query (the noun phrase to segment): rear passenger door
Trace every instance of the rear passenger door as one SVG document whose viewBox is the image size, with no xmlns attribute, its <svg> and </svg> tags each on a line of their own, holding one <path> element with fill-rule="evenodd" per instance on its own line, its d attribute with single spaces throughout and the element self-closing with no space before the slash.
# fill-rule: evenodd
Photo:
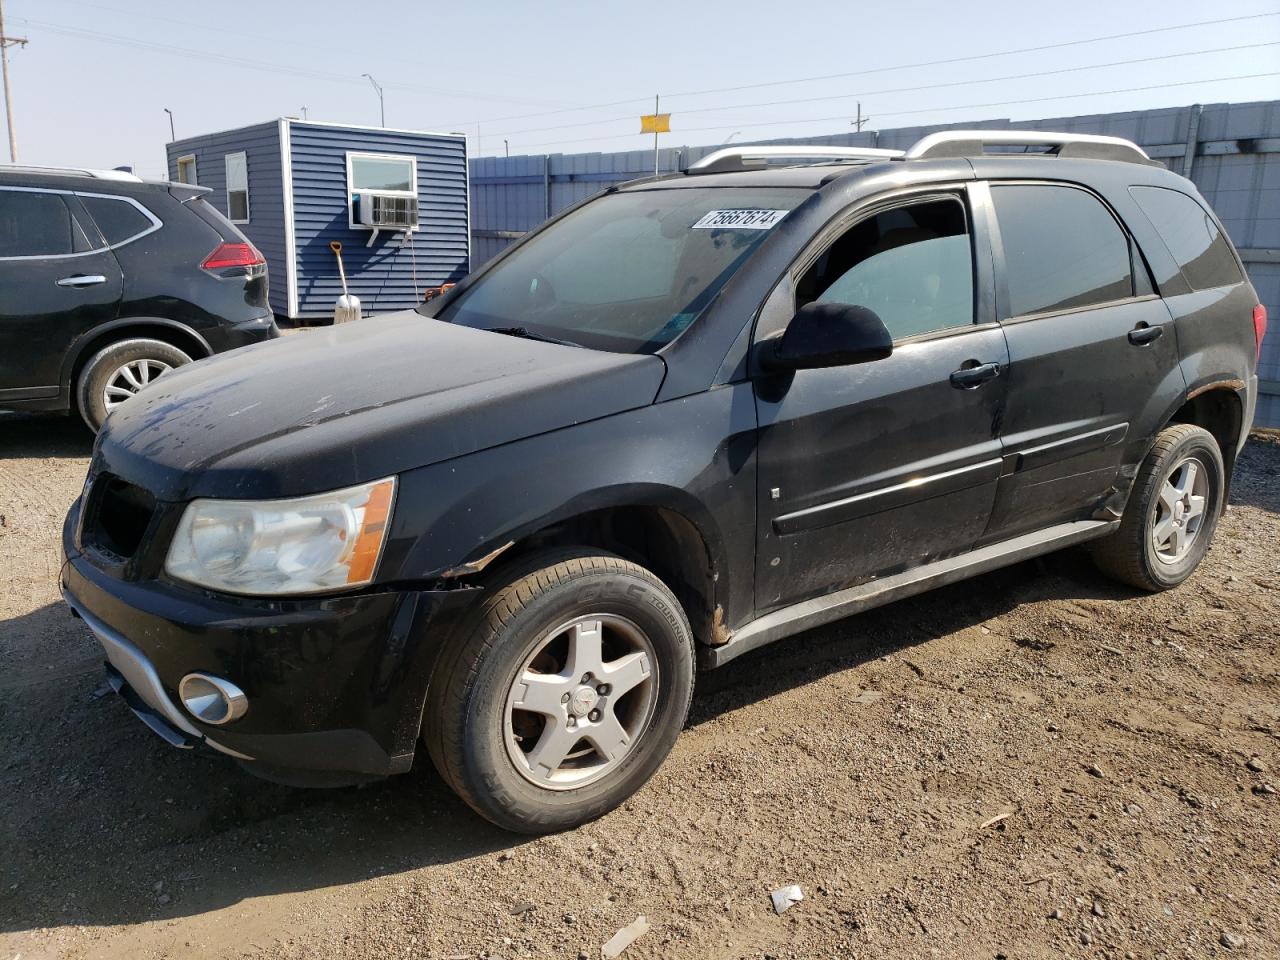
<svg viewBox="0 0 1280 960">
<path fill-rule="evenodd" d="M 114 318 L 122 291 L 122 275 L 116 259 L 74 195 L 67 192 L 0 186 L 0 402 L 57 396 L 62 364 L 68 347 L 86 329 Z"/>
<path fill-rule="evenodd" d="M 995 541 L 1063 522 L 1104 516 L 1111 495 L 1141 460 L 1171 401 L 1183 392 L 1176 335 L 1167 306 L 1156 296 L 1138 248 L 1121 222 L 1100 196 L 1079 186 L 1054 182 L 994 182 L 989 185 L 999 315 L 1009 348 L 1008 405 L 1002 426 L 1003 462 L 995 506 L 984 541 Z"/>
</svg>

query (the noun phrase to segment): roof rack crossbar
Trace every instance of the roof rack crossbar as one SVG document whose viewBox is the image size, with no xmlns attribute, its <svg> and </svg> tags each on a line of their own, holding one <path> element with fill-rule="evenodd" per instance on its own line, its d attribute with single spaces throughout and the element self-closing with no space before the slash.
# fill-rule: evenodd
<svg viewBox="0 0 1280 960">
<path fill-rule="evenodd" d="M 783 146 L 772 145 L 760 146 L 745 145 L 724 148 L 708 155 L 691 165 L 686 172 L 693 175 L 742 171 L 764 168 L 772 160 L 823 161 L 872 161 L 902 158 L 904 151 L 861 147 Z"/>
<path fill-rule="evenodd" d="M 0 171 L 57 175 L 88 176 L 97 179 L 133 182 L 142 182 L 140 177 L 126 171 L 84 168 L 47 166 L 20 164 L 0 163 Z"/>
<path fill-rule="evenodd" d="M 1135 142 L 1116 137 L 1083 134 L 1009 130 L 949 130 L 925 136 L 906 151 L 905 156 L 908 160 L 983 156 L 988 146 L 1042 146 L 1051 148 L 1048 152 L 1058 157 L 1097 159 L 1158 165 Z"/>
</svg>

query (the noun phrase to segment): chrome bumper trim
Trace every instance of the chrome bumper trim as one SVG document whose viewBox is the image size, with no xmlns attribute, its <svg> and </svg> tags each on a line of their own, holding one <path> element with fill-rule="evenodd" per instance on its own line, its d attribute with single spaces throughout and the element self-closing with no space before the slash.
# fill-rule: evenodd
<svg viewBox="0 0 1280 960">
<path fill-rule="evenodd" d="M 90 629 L 101 644 L 111 665 L 140 699 L 179 731 L 223 753 L 239 759 L 249 760 L 253 758 L 226 747 L 206 737 L 186 718 L 168 696 L 154 667 L 143 653 L 127 639 L 86 611 L 64 593 L 64 599 Z"/>
</svg>

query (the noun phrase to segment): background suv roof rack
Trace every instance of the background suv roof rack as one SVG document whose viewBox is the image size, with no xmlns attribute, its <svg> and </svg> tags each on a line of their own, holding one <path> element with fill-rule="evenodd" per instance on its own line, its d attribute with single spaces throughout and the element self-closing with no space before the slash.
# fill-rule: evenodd
<svg viewBox="0 0 1280 960">
<path fill-rule="evenodd" d="M 0 163 L 0 172 L 29 173 L 37 174 L 87 176 L 98 179 L 133 182 L 142 182 L 141 178 L 127 171 L 81 168 L 42 166 Z"/>
<path fill-rule="evenodd" d="M 853 147 L 797 146 L 753 146 L 746 145 L 725 148 L 712 153 L 691 165 L 686 172 L 692 175 L 744 171 L 764 168 L 772 160 L 779 159 L 809 161 L 870 161 L 899 159 L 904 156 L 903 151 L 885 149 Z"/>
<path fill-rule="evenodd" d="M 1063 158 L 1085 158 L 1160 165 L 1148 156 L 1137 144 L 1123 138 L 1083 134 L 1004 130 L 950 130 L 927 135 L 907 150 L 905 156 L 907 160 L 923 159 L 975 157 L 984 155 L 987 146 L 1043 146 L 1051 148 L 1047 154 Z M 1045 152 L 1035 152 L 1033 156 L 1044 156 Z"/>
</svg>

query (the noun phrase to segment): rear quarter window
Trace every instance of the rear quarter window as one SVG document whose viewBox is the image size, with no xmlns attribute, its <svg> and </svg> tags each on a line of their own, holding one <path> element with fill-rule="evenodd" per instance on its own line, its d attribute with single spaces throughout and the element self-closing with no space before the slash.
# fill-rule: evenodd
<svg viewBox="0 0 1280 960">
<path fill-rule="evenodd" d="M 107 197 L 81 196 L 80 200 L 91 216 L 109 245 L 116 245 L 136 237 L 152 229 L 153 221 L 137 207 L 126 200 Z"/>
<path fill-rule="evenodd" d="M 1175 190 L 1157 187 L 1134 186 L 1130 188 L 1130 193 L 1159 233 L 1192 289 L 1200 290 L 1240 283 L 1243 278 L 1236 260 L 1225 237 L 1221 233 L 1209 212 L 1193 198 Z"/>
</svg>

